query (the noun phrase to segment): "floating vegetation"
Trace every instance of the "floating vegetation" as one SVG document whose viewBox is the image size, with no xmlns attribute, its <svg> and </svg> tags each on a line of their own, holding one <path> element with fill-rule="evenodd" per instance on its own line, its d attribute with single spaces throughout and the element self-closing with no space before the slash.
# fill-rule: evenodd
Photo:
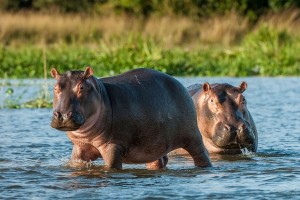
<svg viewBox="0 0 300 200">
<path fill-rule="evenodd" d="M 52 102 L 50 102 L 50 100 L 46 98 L 40 97 L 39 98 L 32 100 L 29 101 L 21 104 L 21 108 L 48 108 L 52 107 Z"/>
<path fill-rule="evenodd" d="M 11 109 L 30 108 L 48 108 L 52 107 L 52 103 L 48 90 L 41 88 L 37 95 L 30 100 L 26 101 L 24 101 L 24 96 L 28 91 L 28 89 L 23 90 L 20 94 L 16 94 L 14 89 L 12 87 L 8 87 L 5 92 L 5 94 L 3 99 L 2 106 L 0 103 L 0 109 L 6 108 Z"/>
</svg>

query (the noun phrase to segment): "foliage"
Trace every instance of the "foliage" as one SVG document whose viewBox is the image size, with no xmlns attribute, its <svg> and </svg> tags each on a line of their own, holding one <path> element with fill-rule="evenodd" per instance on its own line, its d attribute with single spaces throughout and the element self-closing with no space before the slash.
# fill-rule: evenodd
<svg viewBox="0 0 300 200">
<path fill-rule="evenodd" d="M 123 13 L 138 16 L 142 16 L 146 17 L 153 14 L 165 15 L 167 14 L 182 15 L 194 18 L 206 16 L 210 16 L 216 14 L 223 14 L 235 10 L 253 19 L 255 19 L 262 14 L 268 11 L 276 11 L 292 7 L 300 7 L 300 1 L 298 0 L 234 0 L 162 0 L 164 1 L 156 0 L 146 0 L 148 1 L 140 0 L 78 0 L 74 1 L 64 0 L 0 0 L 0 9 L 8 11 L 30 10 L 47 11 L 51 11 L 55 10 L 61 12 L 72 12 L 91 13 L 89 14 L 106 12 Z"/>
<path fill-rule="evenodd" d="M 87 66 L 92 66 L 97 77 L 116 75 L 131 69 L 142 67 L 156 69 L 174 76 L 300 76 L 300 36 L 298 36 L 300 9 L 288 10 L 292 7 L 300 7 L 300 0 L 222 0 L 151 0 L 147 1 L 139 0 L 79 0 L 75 1 L 59 0 L 0 0 L 0 11 L 11 11 L 30 10 L 30 12 L 16 13 L 1 13 L 0 20 L 0 78 L 46 78 L 46 67 L 57 67 L 61 72 L 74 69 L 83 69 Z M 4 101 L 0 108 L 36 108 L 51 107 L 51 102 L 46 85 L 42 87 L 38 96 L 27 102 L 22 101 L 24 94 L 15 94 L 12 87 L 8 85 L 1 88 Z M 275 15 L 284 9 L 285 11 Z M 53 14 L 53 10 L 59 13 Z M 31 11 L 41 11 L 36 13 Z"/>
<path fill-rule="evenodd" d="M 218 47 L 202 48 L 199 47 L 191 50 L 185 50 L 181 48 L 175 48 L 169 49 L 165 48 L 157 41 L 153 39 L 144 39 L 141 37 L 133 36 L 126 40 L 116 39 L 109 44 L 103 41 L 99 42 L 98 47 L 60 45 L 49 47 L 46 51 L 46 58 L 48 66 L 55 66 L 61 71 L 76 69 L 83 69 L 87 66 L 93 66 L 96 76 L 106 76 L 118 74 L 134 68 L 144 67 L 156 69 L 167 73 L 171 75 L 182 76 L 285 76 L 300 75 L 300 70 L 299 66 L 300 58 L 300 41 L 299 37 L 291 36 L 285 31 L 278 31 L 262 26 L 252 33 L 246 36 L 240 45 L 229 48 Z M 43 77 L 43 62 L 42 49 L 33 46 L 20 48 L 8 47 L 2 47 L 0 50 L 1 72 L 0 77 L 7 76 L 13 78 L 26 78 Z"/>
<path fill-rule="evenodd" d="M 52 99 L 50 99 L 50 96 L 48 92 L 48 89 L 45 84 L 40 90 L 40 91 L 36 97 L 32 97 L 32 99 L 28 101 L 24 102 L 22 101 L 25 93 L 29 91 L 25 90 L 20 94 L 18 95 L 14 93 L 14 89 L 11 87 L 7 87 L 6 91 L 5 92 L 3 101 L 3 105 L 0 105 L 0 109 L 3 108 L 15 109 L 24 108 L 50 108 L 52 105 Z"/>
<path fill-rule="evenodd" d="M 84 70 L 87 65 L 92 66 L 97 77 L 109 76 L 118 74 L 134 68 L 143 67 L 156 69 L 171 75 L 182 76 L 291 76 L 300 76 L 300 38 L 292 35 L 285 31 L 279 31 L 266 26 L 261 26 L 246 36 L 239 45 L 230 47 L 219 47 L 215 46 L 203 47 L 187 50 L 177 47 L 171 49 L 165 48 L 159 41 L 150 38 L 146 39 L 142 37 L 133 35 L 127 39 L 116 38 L 108 43 L 102 40 L 96 46 L 74 45 L 61 44 L 56 46 L 48 46 L 46 50 L 37 46 L 7 47 L 2 46 L 0 49 L 0 78 L 40 78 L 44 77 L 44 65 L 57 67 L 60 72 L 75 69 L 80 69 Z M 26 90 L 21 94 L 15 94 L 13 88 L 7 83 L 5 88 L 3 105 L 0 108 L 51 108 L 51 100 L 48 93 L 47 85 L 42 86 L 38 96 L 27 102 L 22 102 L 23 96 L 27 91 Z M 45 51 L 45 57 L 42 56 Z"/>
</svg>

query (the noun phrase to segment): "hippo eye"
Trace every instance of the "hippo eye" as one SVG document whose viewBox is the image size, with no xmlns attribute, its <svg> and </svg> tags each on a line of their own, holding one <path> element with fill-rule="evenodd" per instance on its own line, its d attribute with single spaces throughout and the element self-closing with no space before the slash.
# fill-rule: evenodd
<svg viewBox="0 0 300 200">
<path fill-rule="evenodd" d="M 54 92 L 57 93 L 59 92 L 59 89 L 56 87 L 54 87 Z"/>
<path fill-rule="evenodd" d="M 215 101 L 211 98 L 210 101 L 212 103 Z"/>
<path fill-rule="evenodd" d="M 82 84 L 80 84 L 79 89 L 82 90 L 84 89 L 84 85 Z"/>
</svg>

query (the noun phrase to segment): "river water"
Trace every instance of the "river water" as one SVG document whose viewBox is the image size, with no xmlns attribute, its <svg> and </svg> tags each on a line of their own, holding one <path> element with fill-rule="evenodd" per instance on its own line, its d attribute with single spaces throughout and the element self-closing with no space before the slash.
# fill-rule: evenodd
<svg viewBox="0 0 300 200">
<path fill-rule="evenodd" d="M 155 199 L 300 199 L 300 78 L 177 78 L 186 86 L 195 83 L 211 82 L 228 83 L 238 86 L 243 79 L 248 82 L 248 88 L 244 93 L 248 102 L 248 107 L 256 123 L 259 136 L 258 153 L 247 153 L 237 156 L 216 157 L 212 158 L 213 167 L 203 169 L 194 167 L 191 159 L 182 157 L 170 157 L 166 170 L 150 171 L 146 170 L 144 165 L 124 165 L 122 171 L 108 172 L 102 169 L 103 163 L 101 159 L 79 166 L 70 165 L 71 143 L 63 132 L 55 130 L 50 127 L 52 109 L 0 109 L 0 199 Z M 8 87 L 13 88 L 16 94 L 22 94 L 25 99 L 29 99 L 36 95 L 43 81 L 39 80 L 24 80 L 21 85 L 17 80 L 11 82 L 10 86 L 0 86 L 0 105 L 2 105 L 5 98 L 5 92 Z M 49 81 L 50 89 L 54 81 Z"/>
</svg>

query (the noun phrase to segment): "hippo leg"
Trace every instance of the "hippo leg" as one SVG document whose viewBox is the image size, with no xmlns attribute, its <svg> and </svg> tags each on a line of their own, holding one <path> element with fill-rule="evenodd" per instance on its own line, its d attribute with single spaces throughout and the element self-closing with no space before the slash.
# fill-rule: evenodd
<svg viewBox="0 0 300 200">
<path fill-rule="evenodd" d="M 149 163 L 146 164 L 146 168 L 149 170 L 156 170 L 165 168 L 168 162 L 168 158 L 166 155 L 161 158 L 153 162 Z"/>
<path fill-rule="evenodd" d="M 99 157 L 101 157 L 100 153 L 96 148 L 92 146 L 87 144 L 77 145 L 74 144 L 73 147 L 71 159 L 74 160 L 80 160 L 87 161 L 87 162 L 96 160 Z"/>
<path fill-rule="evenodd" d="M 114 169 L 121 170 L 122 168 L 122 155 L 124 154 L 124 150 L 120 145 L 114 144 L 106 144 L 105 147 L 101 146 L 100 148 L 100 152 L 102 156 L 105 163 L 105 168 L 108 169 Z"/>
<path fill-rule="evenodd" d="M 191 156 L 193 158 L 195 166 L 201 167 L 205 167 L 212 166 L 211 163 L 209 156 L 209 155 L 203 144 L 195 143 L 191 143 L 191 144 L 184 148 Z"/>
</svg>

